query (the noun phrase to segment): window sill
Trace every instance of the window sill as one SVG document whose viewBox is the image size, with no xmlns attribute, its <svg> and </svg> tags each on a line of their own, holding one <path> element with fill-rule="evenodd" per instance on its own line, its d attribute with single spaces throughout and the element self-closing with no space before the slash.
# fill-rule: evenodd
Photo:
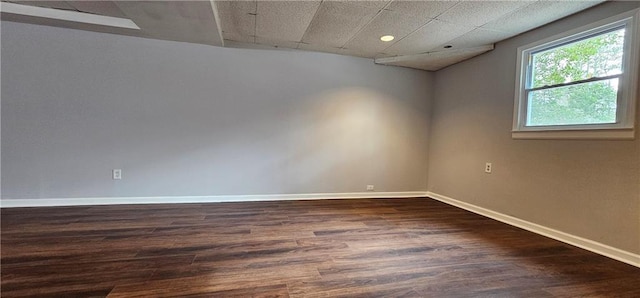
<svg viewBox="0 0 640 298">
<path fill-rule="evenodd" d="M 512 139 L 553 139 L 576 140 L 633 140 L 635 137 L 634 129 L 630 128 L 631 129 L 611 129 L 589 130 L 544 130 L 528 131 L 524 130 L 518 131 L 512 131 Z"/>
</svg>

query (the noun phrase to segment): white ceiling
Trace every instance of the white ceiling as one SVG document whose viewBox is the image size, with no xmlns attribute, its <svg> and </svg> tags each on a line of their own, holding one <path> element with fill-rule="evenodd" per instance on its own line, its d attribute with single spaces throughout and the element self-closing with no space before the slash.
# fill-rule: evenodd
<svg viewBox="0 0 640 298">
<path fill-rule="evenodd" d="M 491 50 L 494 43 L 562 18 L 605 1 L 515 1 L 401 1 L 395 0 L 365 1 L 336 1 L 330 0 L 288 1 L 4 1 L 9 2 L 132 19 L 142 30 L 113 28 L 95 25 L 88 25 L 3 13 L 1 19 L 95 31 L 221 46 L 256 48 L 284 48 L 325 52 L 371 58 L 377 63 L 431 70 L 436 70 Z M 384 35 L 395 35 L 395 40 L 383 43 L 379 38 Z M 452 45 L 448 50 L 444 45 Z"/>
</svg>

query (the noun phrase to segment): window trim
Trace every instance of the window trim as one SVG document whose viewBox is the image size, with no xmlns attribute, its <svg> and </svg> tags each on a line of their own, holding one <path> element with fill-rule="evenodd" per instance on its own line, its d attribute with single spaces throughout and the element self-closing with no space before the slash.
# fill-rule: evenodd
<svg viewBox="0 0 640 298">
<path fill-rule="evenodd" d="M 517 51 L 516 78 L 512 138 L 517 139 L 635 139 L 635 123 L 638 81 L 640 69 L 640 9 L 635 9 L 630 11 L 614 16 L 519 47 Z M 623 72 L 619 80 L 619 91 L 616 123 L 602 124 L 560 125 L 550 126 L 526 126 L 527 108 L 528 102 L 526 89 L 528 60 L 531 54 L 562 45 L 578 41 L 585 38 L 612 30 L 618 27 L 626 27 L 623 61 Z"/>
</svg>

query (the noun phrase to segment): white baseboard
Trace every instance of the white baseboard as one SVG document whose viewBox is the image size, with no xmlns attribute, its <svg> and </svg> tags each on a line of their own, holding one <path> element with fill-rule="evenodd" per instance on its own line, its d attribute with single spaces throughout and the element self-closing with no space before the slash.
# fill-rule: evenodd
<svg viewBox="0 0 640 298">
<path fill-rule="evenodd" d="M 339 193 L 284 194 L 256 195 L 227 195 L 205 196 L 176 196 L 154 197 L 104 197 L 82 198 L 55 198 L 33 199 L 16 199 L 0 200 L 0 208 L 34 207 L 73 206 L 102 205 L 139 204 L 202 203 L 264 201 L 293 200 L 347 199 L 382 198 L 413 198 L 428 197 L 471 212 L 554 239 L 627 263 L 640 268 L 640 255 L 629 252 L 594 241 L 543 226 L 491 210 L 457 200 L 446 196 L 431 192 L 415 191 L 409 192 L 373 192 Z"/>
<path fill-rule="evenodd" d="M 228 202 L 259 201 L 296 200 L 342 199 L 383 198 L 401 198 L 426 197 L 426 192 L 422 191 L 410 191 L 406 192 L 368 192 L 346 193 L 322 193 L 300 194 L 279 194 L 257 195 L 226 195 L 204 196 L 170 196 L 148 197 L 99 197 L 77 198 L 53 198 L 31 199 L 12 199 L 0 200 L 0 208 L 35 207 L 72 206 L 101 205 L 140 204 L 160 204 L 183 203 L 205 203 Z"/>
<path fill-rule="evenodd" d="M 636 254 L 613 247 L 591 240 L 560 231 L 504 214 L 461 201 L 442 195 L 431 192 L 427 192 L 427 196 L 434 199 L 456 207 L 464 209 L 477 214 L 497 220 L 504 223 L 530 231 L 571 245 L 576 246 L 607 257 L 638 267 L 640 267 L 640 255 Z"/>
</svg>

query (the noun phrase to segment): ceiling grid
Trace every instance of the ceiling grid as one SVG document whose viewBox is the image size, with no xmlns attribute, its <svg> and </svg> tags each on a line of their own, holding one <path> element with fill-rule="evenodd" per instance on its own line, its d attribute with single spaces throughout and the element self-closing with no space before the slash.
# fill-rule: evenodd
<svg viewBox="0 0 640 298">
<path fill-rule="evenodd" d="M 324 52 L 370 58 L 377 63 L 429 70 L 437 70 L 491 50 L 495 43 L 575 13 L 600 3 L 605 0 L 581 1 L 517 0 L 507 1 L 444 1 L 362 0 L 241 1 L 45 1 L 0 0 L 28 6 L 38 6 L 55 10 L 61 10 L 127 19 L 137 24 L 140 30 L 117 28 L 1 12 L 3 20 L 15 21 L 93 31 L 229 47 L 260 48 L 285 48 Z M 389 43 L 379 40 L 383 35 L 392 35 L 396 38 Z M 213 12 L 217 8 L 218 19 Z"/>
<path fill-rule="evenodd" d="M 376 15 L 372 18 L 365 24 L 356 31 L 340 48 L 342 48 L 344 49 L 347 44 L 352 40 L 354 39 L 354 37 L 361 33 L 364 29 L 372 23 L 389 5 L 392 1 L 393 0 L 389 0 L 385 5 L 385 6 L 380 9 Z"/>
</svg>

